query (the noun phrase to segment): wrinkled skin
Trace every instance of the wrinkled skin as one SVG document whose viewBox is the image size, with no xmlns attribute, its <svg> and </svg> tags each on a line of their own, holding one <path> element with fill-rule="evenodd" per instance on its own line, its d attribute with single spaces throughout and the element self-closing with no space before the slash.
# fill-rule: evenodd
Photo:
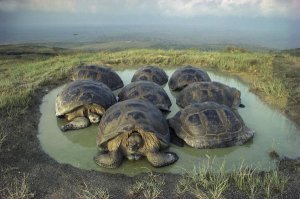
<svg viewBox="0 0 300 199">
<path fill-rule="evenodd" d="M 98 123 L 100 122 L 101 114 L 87 111 L 82 111 L 82 116 L 77 117 L 78 112 L 78 111 L 75 113 L 66 114 L 66 118 L 69 122 L 61 126 L 60 129 L 64 132 L 70 130 L 75 130 L 84 128 L 88 127 L 91 123 Z"/>
<path fill-rule="evenodd" d="M 94 160 L 99 166 L 107 168 L 117 168 L 122 162 L 123 158 L 131 160 L 137 160 L 143 157 L 146 157 L 150 164 L 155 167 L 161 167 L 169 165 L 175 162 L 178 158 L 176 154 L 170 152 L 166 152 L 163 150 L 169 147 L 170 137 L 169 127 L 165 117 L 159 109 L 151 103 L 145 100 L 137 99 L 127 99 L 129 100 L 122 101 L 115 104 L 108 109 L 103 116 L 99 124 L 99 130 L 96 139 L 96 141 L 99 151 Z"/>
<path fill-rule="evenodd" d="M 129 160 L 137 160 L 141 158 L 142 156 L 143 155 L 139 153 L 139 148 L 140 150 L 143 146 L 144 142 L 140 134 L 139 133 L 134 131 L 128 138 L 126 143 L 122 142 L 120 147 L 121 147 Z"/>
<path fill-rule="evenodd" d="M 68 84 L 67 84 L 57 96 L 56 98 L 55 109 L 56 116 L 61 118 L 65 118 L 67 123 L 60 127 L 62 131 L 74 130 L 84 128 L 88 126 L 92 123 L 98 123 L 101 117 L 104 113 L 109 107 L 117 102 L 115 96 L 109 87 L 102 83 L 89 80 L 77 80 Z"/>
<path fill-rule="evenodd" d="M 152 166 L 157 167 L 161 167 L 169 165 L 177 161 L 179 157 L 175 153 L 169 152 L 162 152 L 157 148 L 149 149 L 145 151 L 143 147 L 144 145 L 144 141 L 141 135 L 137 131 L 133 131 L 127 139 L 122 141 L 118 150 L 114 151 L 105 152 L 97 155 L 94 159 L 97 164 L 102 167 L 109 168 L 115 168 L 119 167 L 122 162 L 125 156 L 128 160 L 138 160 L 145 156 Z"/>
</svg>

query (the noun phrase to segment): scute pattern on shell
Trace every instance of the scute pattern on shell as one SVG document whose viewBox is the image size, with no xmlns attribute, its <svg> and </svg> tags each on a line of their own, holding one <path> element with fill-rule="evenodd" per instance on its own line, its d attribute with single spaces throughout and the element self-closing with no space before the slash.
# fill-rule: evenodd
<svg viewBox="0 0 300 199">
<path fill-rule="evenodd" d="M 228 107 L 227 106 L 218 104 L 214 102 L 206 102 L 204 103 L 195 103 L 185 107 L 184 109 L 180 111 L 172 118 L 168 120 L 170 127 L 175 131 L 178 136 L 182 139 L 189 145 L 196 148 L 210 148 L 223 147 L 242 144 L 252 138 L 255 132 L 246 127 L 242 119 L 239 114 Z"/>
<path fill-rule="evenodd" d="M 154 66 L 144 66 L 136 71 L 133 76 L 131 82 L 141 81 L 151 81 L 156 83 L 159 85 L 163 85 L 167 83 L 168 81 L 168 76 L 165 72 L 164 70 Z"/>
<path fill-rule="evenodd" d="M 174 91 L 178 91 L 182 89 L 188 85 L 194 82 L 210 82 L 211 80 L 209 76 L 205 71 L 195 67 L 191 66 L 185 66 L 187 67 L 180 68 L 175 71 L 172 75 L 168 83 L 170 90 Z"/>
<path fill-rule="evenodd" d="M 102 118 L 99 125 L 99 131 L 96 139 L 97 141 L 97 146 L 103 149 L 106 149 L 108 141 L 123 133 L 138 129 L 144 132 L 150 132 L 155 134 L 164 144 L 162 145 L 168 145 L 170 140 L 169 128 L 166 120 L 160 110 L 158 109 L 152 104 L 144 100 L 134 99 L 130 99 L 125 101 L 119 102 L 110 107 L 105 113 Z"/>
<path fill-rule="evenodd" d="M 92 104 L 96 104 L 101 106 L 105 109 L 109 108 L 109 107 L 117 102 L 115 97 L 110 88 L 108 88 L 105 84 L 89 80 L 77 80 L 66 85 L 63 89 L 58 95 L 56 99 L 56 116 L 61 116 L 72 111 L 77 108 L 84 105 Z"/>
<path fill-rule="evenodd" d="M 227 86 L 227 85 L 217 82 L 194 82 L 186 87 L 181 91 L 177 97 L 176 102 L 180 107 L 185 107 L 191 104 L 196 103 L 200 103 L 208 101 L 212 101 L 229 106 L 229 107 L 236 108 L 240 103 L 240 91 L 235 88 Z"/>
<path fill-rule="evenodd" d="M 115 90 L 123 87 L 124 86 L 123 82 L 117 73 L 110 68 L 103 66 L 92 65 L 89 65 L 85 66 L 80 66 L 73 71 L 71 79 L 75 81 L 76 80 L 91 80 L 101 82 L 107 85 L 110 89 Z"/>
<path fill-rule="evenodd" d="M 118 95 L 119 101 L 123 101 L 129 99 L 139 99 L 146 100 L 150 102 L 156 106 L 158 108 L 164 111 L 170 111 L 169 109 L 172 104 L 171 101 L 168 96 L 164 89 L 162 88 L 157 84 L 153 82 L 147 81 L 136 81 L 138 82 L 133 82 L 127 85 L 122 89 Z"/>
</svg>

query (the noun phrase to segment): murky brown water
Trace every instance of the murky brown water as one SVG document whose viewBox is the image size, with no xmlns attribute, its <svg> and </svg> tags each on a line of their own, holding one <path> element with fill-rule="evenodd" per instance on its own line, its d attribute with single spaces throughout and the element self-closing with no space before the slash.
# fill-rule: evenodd
<svg viewBox="0 0 300 199">
<path fill-rule="evenodd" d="M 99 167 L 94 163 L 93 158 L 97 151 L 95 139 L 98 127 L 94 125 L 82 130 L 70 131 L 66 133 L 61 132 L 59 127 L 64 121 L 55 117 L 55 99 L 62 87 L 53 90 L 45 96 L 41 105 L 40 110 L 42 114 L 40 119 L 38 136 L 44 151 L 60 163 L 66 163 L 82 169 L 90 169 L 114 173 L 123 173 L 129 175 L 133 175 L 150 170 L 161 172 L 182 173 L 186 170 L 193 169 L 194 166 L 199 166 L 210 157 L 214 159 L 216 163 L 225 161 L 226 168 L 229 170 L 243 162 L 243 165 L 257 167 L 263 170 L 271 169 L 275 167 L 275 162 L 268 156 L 273 147 L 281 156 L 296 157 L 300 157 L 300 132 L 292 122 L 279 112 L 266 105 L 254 94 L 249 92 L 249 88 L 235 78 L 212 72 L 209 72 L 211 79 L 217 81 L 224 83 L 237 88 L 242 92 L 242 102 L 247 107 L 239 110 L 240 113 L 248 127 L 256 131 L 254 139 L 244 145 L 218 149 L 195 149 L 187 146 L 183 147 L 179 147 L 171 145 L 170 150 L 178 154 L 179 160 L 173 165 L 157 169 L 152 167 L 146 160 L 135 161 L 133 162 L 125 160 L 119 169 L 104 169 Z M 172 117 L 179 109 L 176 104 L 175 99 L 169 90 L 168 85 L 164 87 L 172 102 L 171 112 L 167 117 Z M 129 83 L 135 70 L 118 71 L 125 85 Z M 174 70 L 165 70 L 170 77 Z"/>
</svg>

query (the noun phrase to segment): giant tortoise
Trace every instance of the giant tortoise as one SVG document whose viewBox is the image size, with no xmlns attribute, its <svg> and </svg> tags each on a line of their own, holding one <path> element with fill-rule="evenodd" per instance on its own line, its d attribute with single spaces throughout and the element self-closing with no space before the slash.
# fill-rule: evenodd
<svg viewBox="0 0 300 199">
<path fill-rule="evenodd" d="M 243 107 L 245 106 L 241 104 L 241 92 L 237 89 L 226 85 L 219 82 L 194 82 L 183 89 L 178 95 L 176 99 L 176 103 L 182 108 L 193 103 L 197 103 L 198 102 L 200 103 L 208 101 L 212 101 L 216 102 L 220 104 L 224 104 L 232 108 Z"/>
<path fill-rule="evenodd" d="M 157 84 L 153 82 L 147 81 L 137 81 L 131 83 L 127 85 L 123 88 L 122 89 L 118 95 L 118 97 L 119 101 L 123 101 L 129 99 L 141 99 L 146 100 L 150 102 L 156 106 L 158 108 L 163 111 L 169 112 L 170 111 L 170 107 L 172 104 L 167 94 L 163 88 L 162 88 Z"/>
<path fill-rule="evenodd" d="M 180 111 L 172 118 L 168 120 L 169 125 L 172 130 L 174 130 L 177 136 L 185 141 L 185 143 L 192 147 L 197 148 L 210 148 L 225 147 L 235 145 L 240 145 L 246 142 L 252 138 L 254 134 L 254 131 L 248 128 L 238 113 L 225 105 L 221 105 L 217 103 L 209 101 L 211 102 L 197 103 L 191 104 Z"/>
<path fill-rule="evenodd" d="M 211 80 L 208 74 L 203 70 L 202 69 L 191 66 L 185 66 L 187 67 L 180 68 L 175 71 L 172 75 L 168 83 L 170 90 L 175 91 L 179 91 L 181 90 L 188 85 L 194 82 L 207 82 L 211 81 Z"/>
<path fill-rule="evenodd" d="M 132 82 L 143 80 L 146 81 L 151 81 L 156 83 L 159 85 L 163 85 L 167 83 L 168 81 L 168 77 L 164 70 L 154 66 L 144 66 L 137 70 L 134 74 L 131 81 Z"/>
<path fill-rule="evenodd" d="M 107 85 L 110 89 L 115 90 L 123 87 L 124 86 L 123 82 L 117 73 L 110 68 L 104 66 L 92 65 L 82 65 L 84 66 L 80 66 L 73 71 L 71 79 L 74 81 L 77 80 L 91 80 L 101 82 Z"/>
<path fill-rule="evenodd" d="M 58 95 L 56 99 L 56 117 L 64 117 L 68 123 L 62 126 L 61 129 L 62 131 L 73 130 L 87 127 L 91 123 L 98 123 L 105 110 L 115 103 L 117 102 L 115 97 L 110 88 L 108 88 L 105 84 L 89 80 L 77 80 L 66 85 L 63 89 Z"/>
<path fill-rule="evenodd" d="M 166 120 L 160 110 L 158 109 L 152 104 L 144 100 L 136 99 L 130 99 L 125 101 L 119 102 L 112 106 L 106 111 L 101 120 L 99 126 L 99 132 L 96 139 L 100 152 L 95 156 L 94 160 L 99 166 L 107 168 L 116 168 L 121 164 L 124 157 L 130 160 L 137 160 L 145 156 L 152 166 L 157 167 L 161 167 L 169 165 L 177 161 L 178 158 L 176 154 L 171 152 L 163 152 L 162 150 L 169 146 L 170 136 L 168 125 Z"/>
</svg>

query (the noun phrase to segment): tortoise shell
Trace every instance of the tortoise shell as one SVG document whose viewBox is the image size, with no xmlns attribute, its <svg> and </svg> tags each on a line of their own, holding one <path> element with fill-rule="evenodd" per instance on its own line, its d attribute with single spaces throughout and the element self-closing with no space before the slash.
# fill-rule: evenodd
<svg viewBox="0 0 300 199">
<path fill-rule="evenodd" d="M 240 95 L 241 97 L 241 92 L 235 88 L 227 86 L 227 85 L 217 82 L 194 82 L 186 87 L 179 93 L 177 97 L 176 102 L 180 107 L 184 107 L 193 103 L 197 103 L 198 102 L 200 103 L 208 101 L 212 101 L 229 106 L 229 107 L 236 108 L 240 105 L 241 100 Z"/>
<path fill-rule="evenodd" d="M 136 71 L 133 76 L 131 82 L 140 81 L 140 80 L 147 81 L 151 81 L 156 83 L 159 85 L 163 85 L 167 83 L 168 81 L 168 77 L 164 70 L 154 66 L 144 66 Z"/>
<path fill-rule="evenodd" d="M 139 99 L 146 100 L 150 102 L 156 106 L 158 108 L 163 111 L 170 111 L 170 109 L 169 109 L 172 104 L 167 94 L 163 88 L 162 88 L 157 84 L 153 82 L 147 81 L 136 81 L 138 82 L 133 82 L 127 85 L 122 89 L 118 95 L 119 101 L 123 101 L 129 99 Z"/>
<path fill-rule="evenodd" d="M 188 85 L 194 82 L 210 82 L 211 80 L 209 76 L 205 71 L 198 68 L 196 68 L 192 66 L 185 66 L 187 67 L 180 68 L 175 71 L 172 75 L 168 83 L 170 90 L 175 91 L 179 91 L 181 90 Z"/>
<path fill-rule="evenodd" d="M 85 66 L 80 66 L 73 71 L 71 79 L 74 81 L 77 80 L 91 80 L 101 82 L 107 85 L 110 89 L 115 90 L 123 87 L 124 86 L 123 82 L 117 73 L 110 68 L 103 66 L 92 65 L 89 65 Z"/>
<path fill-rule="evenodd" d="M 240 145 L 244 143 L 254 136 L 254 132 L 247 127 L 245 125 L 242 119 L 239 114 L 231 109 L 225 105 L 221 105 L 214 102 L 206 102 L 202 103 L 195 103 L 185 107 L 185 108 L 180 111 L 172 118 L 168 120 L 170 127 L 174 130 L 178 137 L 184 140 L 189 146 L 197 148 L 210 148 L 225 147 L 235 145 Z"/>
<path fill-rule="evenodd" d="M 131 132 L 135 130 L 140 131 L 147 133 L 154 133 L 161 142 L 161 146 L 168 146 L 170 141 L 170 137 L 168 125 L 166 120 L 161 111 L 152 104 L 144 100 L 134 99 L 130 99 L 125 101 L 119 102 L 110 107 L 104 114 L 100 122 L 99 127 L 99 131 L 96 139 L 98 148 L 107 149 L 107 142 L 112 139 L 121 134 L 127 132 Z"/>
<path fill-rule="evenodd" d="M 57 95 L 56 102 L 56 116 L 62 116 L 67 113 L 69 113 L 74 110 L 82 106 L 90 104 L 95 104 L 99 105 L 105 109 L 105 110 L 115 103 L 117 102 L 115 97 L 110 88 L 108 88 L 105 84 L 89 80 L 77 80 L 66 85 L 61 92 Z"/>
</svg>

